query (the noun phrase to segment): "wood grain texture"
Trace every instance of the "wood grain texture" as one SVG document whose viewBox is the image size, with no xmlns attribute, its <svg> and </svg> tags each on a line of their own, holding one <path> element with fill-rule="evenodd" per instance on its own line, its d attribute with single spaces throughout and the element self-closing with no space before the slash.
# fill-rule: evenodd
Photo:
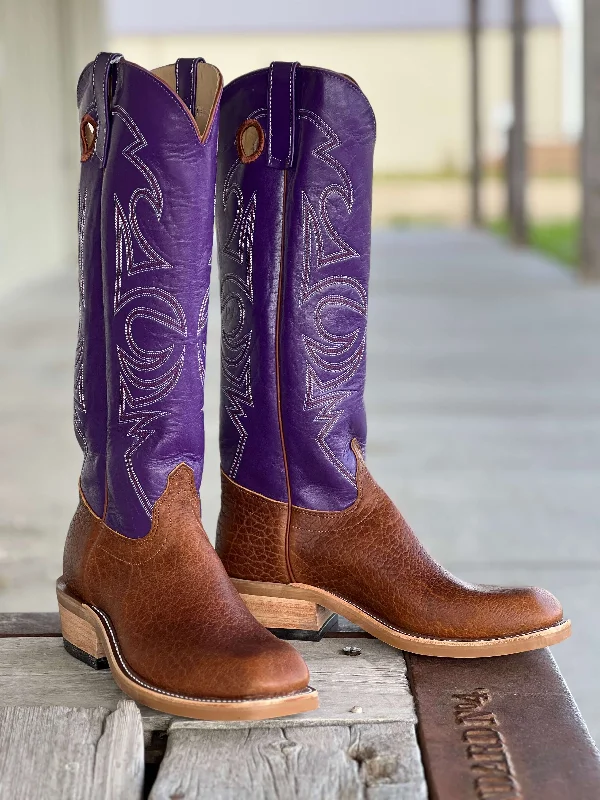
<svg viewBox="0 0 600 800">
<path fill-rule="evenodd" d="M 106 653 L 102 644 L 94 628 L 89 623 L 66 608 L 60 605 L 60 617 L 63 637 L 73 645 L 94 658 L 98 659 L 106 657 Z"/>
<path fill-rule="evenodd" d="M 11 613 L 5 612 L 0 614 L 0 637 L 55 636 L 61 636 L 61 628 L 59 618 L 59 614 L 55 612 L 33 613 Z"/>
<path fill-rule="evenodd" d="M 316 603 L 299 600 L 286 600 L 281 598 L 249 595 L 242 594 L 241 596 L 249 610 L 262 625 L 268 628 L 288 628 L 318 631 L 330 616 L 331 612 Z"/>
<path fill-rule="evenodd" d="M 375 639 L 347 639 L 339 640 L 331 638 L 318 643 L 306 642 L 294 643 L 305 659 L 311 674 L 311 684 L 318 688 L 322 707 L 312 713 L 313 720 L 322 723 L 345 722 L 349 724 L 356 722 L 356 714 L 351 712 L 352 708 L 358 706 L 363 709 L 362 718 L 369 722 L 401 721 L 415 723 L 416 719 L 412 697 L 408 682 L 404 657 L 402 653 Z M 363 653 L 357 657 L 350 657 L 342 654 L 342 647 L 355 644 Z"/>
<path fill-rule="evenodd" d="M 320 642 L 293 642 L 305 659 L 311 672 L 311 683 L 318 688 L 321 701 L 320 709 L 291 718 L 287 725 L 352 724 L 357 722 L 357 714 L 350 709 L 361 706 L 360 720 L 366 722 L 403 721 L 413 723 L 416 718 L 406 675 L 406 665 L 402 654 L 376 640 L 364 639 L 328 639 Z M 8 638 L 0 640 L 0 706 L 51 705 L 91 708 L 99 707 L 115 710 L 118 702 L 125 697 L 115 684 L 109 671 L 96 671 L 66 653 L 59 638 Z M 171 720 L 169 716 L 141 706 L 144 731 L 167 730 Z M 353 643 L 362 649 L 362 655 L 355 657 L 344 656 L 341 652 L 342 646 Z M 243 726 L 269 724 L 265 723 L 239 723 Z M 221 723 L 201 723 L 218 727 Z"/>
<path fill-rule="evenodd" d="M 134 800 L 142 797 L 144 781 L 144 736 L 141 715 L 134 701 L 120 700 L 115 712 L 109 714 L 105 722 L 103 733 L 97 745 L 94 769 L 94 780 L 90 800 Z"/>
<path fill-rule="evenodd" d="M 0 706 L 67 706 L 79 708 L 104 708 L 112 711 L 116 710 L 119 701 L 127 698 L 117 686 L 108 670 L 97 671 L 69 655 L 63 647 L 61 638 L 7 638 L 0 640 Z M 171 717 L 141 706 L 144 731 L 166 730 Z"/>
<path fill-rule="evenodd" d="M 139 713 L 134 704 L 124 700 L 113 713 L 104 708 L 28 707 L 0 707 L 0 798 L 8 800 L 30 800 L 37 797 L 46 800 L 136 800 L 142 797 L 144 760 L 143 751 L 143 738 Z"/>
<path fill-rule="evenodd" d="M 399 722 L 369 725 L 337 726 L 305 729 L 274 726 L 261 729 L 239 730 L 174 729 L 170 735 L 166 753 L 150 796 L 150 800 L 171 800 L 178 798 L 221 800 L 253 799 L 270 800 L 331 800 L 335 798 L 370 800 L 426 800 L 427 791 L 413 724 Z"/>
</svg>

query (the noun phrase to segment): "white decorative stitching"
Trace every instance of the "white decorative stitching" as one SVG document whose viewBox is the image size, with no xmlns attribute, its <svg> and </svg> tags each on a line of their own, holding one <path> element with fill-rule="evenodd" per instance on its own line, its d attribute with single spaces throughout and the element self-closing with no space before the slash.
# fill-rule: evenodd
<svg viewBox="0 0 600 800">
<path fill-rule="evenodd" d="M 290 69 L 289 84 L 290 107 L 289 111 L 290 115 L 289 128 L 289 134 L 288 155 L 286 161 L 286 166 L 291 166 L 291 158 L 293 142 L 294 123 L 295 119 L 293 87 L 293 81 L 295 73 L 295 64 L 292 64 Z"/>
<path fill-rule="evenodd" d="M 237 159 L 228 173 L 223 190 L 223 208 L 233 195 L 236 205 L 232 228 L 221 252 L 237 264 L 245 268 L 241 277 L 238 270 L 226 272 L 221 279 L 221 300 L 222 328 L 221 345 L 222 367 L 222 389 L 225 399 L 225 409 L 238 434 L 238 442 L 229 472 L 230 477 L 234 478 L 237 474 L 248 437 L 247 431 L 242 421 L 246 415 L 244 408 L 253 407 L 251 380 L 251 354 L 252 328 L 248 328 L 246 324 L 248 318 L 247 309 L 251 309 L 253 300 L 253 248 L 257 200 L 254 192 L 245 208 L 242 189 L 233 179 L 234 170 L 241 162 Z M 258 116 L 265 116 L 260 111 Z"/>
<path fill-rule="evenodd" d="M 236 265 L 245 266 L 243 276 L 238 276 L 238 270 L 226 272 L 222 277 L 220 289 L 221 295 L 222 333 L 221 339 L 222 389 L 225 400 L 225 409 L 238 434 L 238 441 L 233 460 L 228 473 L 232 479 L 236 477 L 248 437 L 247 431 L 242 421 L 246 416 L 245 408 L 254 407 L 251 382 L 251 357 L 252 327 L 246 325 L 254 298 L 253 287 L 253 246 L 256 212 L 256 194 L 253 194 L 245 208 L 241 187 L 235 182 L 234 174 L 241 162 L 238 157 L 229 169 L 225 179 L 221 198 L 224 210 L 233 195 L 236 204 L 232 228 L 222 250 L 223 255 L 232 259 Z M 268 109 L 258 108 L 249 115 L 248 119 L 264 119 L 268 114 Z M 226 329 L 225 322 L 226 317 L 235 321 Z"/>
<path fill-rule="evenodd" d="M 352 382 L 364 361 L 366 345 L 367 292 L 359 281 L 349 276 L 339 275 L 315 279 L 312 272 L 361 256 L 342 238 L 329 218 L 328 203 L 334 195 L 341 197 L 349 215 L 352 211 L 354 200 L 354 190 L 349 174 L 340 162 L 330 153 L 341 144 L 339 137 L 319 116 L 306 109 L 299 109 L 298 118 L 312 123 L 326 138 L 311 153 L 336 172 L 341 182 L 329 184 L 321 193 L 317 213 L 305 191 L 301 192 L 303 251 L 303 265 L 299 306 L 303 307 L 309 300 L 317 299 L 312 315 L 317 337 L 302 336 L 307 358 L 304 409 L 318 412 L 313 421 L 323 423 L 315 439 L 319 448 L 341 476 L 355 486 L 355 476 L 329 446 L 327 439 L 345 412 L 338 406 L 355 392 Z M 328 315 L 337 309 L 354 312 L 359 320 L 359 326 L 348 332 L 338 333 L 327 324 Z M 326 253 L 323 232 L 338 248 L 332 253 Z"/>
<path fill-rule="evenodd" d="M 96 68 L 98 61 L 100 57 L 100 53 L 98 53 L 93 63 L 92 72 L 92 91 L 93 105 L 95 105 L 98 118 L 98 135 L 96 135 L 94 143 L 94 153 L 96 153 L 101 124 L 100 111 L 97 106 L 96 98 L 95 81 L 95 76 Z"/>
<path fill-rule="evenodd" d="M 84 323 L 85 303 L 84 249 L 87 212 L 87 201 L 88 193 L 86 188 L 83 196 L 79 192 L 78 203 L 78 275 L 79 297 L 79 321 L 75 360 L 74 426 L 85 456 L 89 450 L 84 428 L 84 418 L 87 411 L 86 406 L 84 374 L 85 322 Z"/>
<path fill-rule="evenodd" d="M 184 309 L 174 295 L 161 287 L 152 286 L 134 288 L 123 292 L 123 279 L 145 271 L 174 268 L 148 242 L 142 233 L 137 220 L 137 205 L 142 198 L 152 207 L 158 223 L 161 218 L 163 207 L 163 196 L 158 180 L 152 171 L 137 154 L 148 143 L 129 114 L 119 105 L 112 112 L 121 119 L 133 136 L 133 141 L 123 148 L 122 155 L 138 170 L 149 186 L 133 189 L 126 214 L 116 193 L 114 197 L 115 217 L 115 263 L 114 316 L 126 311 L 124 322 L 125 348 L 117 345 L 117 358 L 119 366 L 119 395 L 118 422 L 130 426 L 126 435 L 133 440 L 124 453 L 126 469 L 132 487 L 147 516 L 151 518 L 152 506 L 134 469 L 133 456 L 143 443 L 157 431 L 149 426 L 159 418 L 167 415 L 166 411 L 151 408 L 165 399 L 178 383 L 184 364 L 187 327 Z M 135 320 L 147 320 L 171 331 L 178 342 L 161 349 L 146 349 L 135 340 L 133 331 Z M 147 258 L 137 263 L 134 258 L 134 240 Z"/>
<path fill-rule="evenodd" d="M 149 270 L 173 268 L 147 241 L 140 229 L 137 217 L 137 205 L 142 198 L 148 203 L 154 212 L 157 222 L 161 219 L 163 208 L 163 196 L 158 180 L 152 171 L 137 154 L 142 149 L 147 146 L 147 141 L 127 111 L 118 105 L 113 108 L 113 114 L 121 119 L 135 140 L 124 147 L 122 154 L 144 177 L 149 186 L 135 189 L 130 197 L 128 205 L 128 216 L 126 216 L 116 194 L 115 195 L 115 223 L 117 227 L 117 242 L 123 238 L 127 253 L 128 271 L 131 275 Z M 118 253 L 114 303 L 115 311 L 120 299 L 121 277 L 123 258 L 123 252 Z M 135 262 L 133 255 L 132 235 L 147 259 L 140 262 Z"/>
<path fill-rule="evenodd" d="M 198 364 L 200 377 L 202 385 L 204 388 L 206 371 L 206 338 L 205 334 L 208 322 L 208 305 L 209 301 L 210 287 L 207 287 L 200 309 L 197 330 Z M 209 272 L 210 272 L 212 261 L 212 255 L 209 261 Z"/>
<path fill-rule="evenodd" d="M 273 64 L 272 64 L 269 71 L 269 86 L 268 109 L 269 135 L 268 154 L 270 160 L 272 157 L 272 102 L 273 68 Z"/>
<path fill-rule="evenodd" d="M 197 63 L 194 59 L 190 66 L 190 86 L 189 107 L 192 115 L 195 117 L 196 113 L 195 103 L 196 85 L 196 69 Z"/>
<path fill-rule="evenodd" d="M 229 169 L 225 179 L 221 198 L 224 209 L 226 206 L 229 198 L 236 185 L 240 193 L 242 189 L 233 182 L 233 175 L 241 162 L 239 158 L 236 158 Z M 252 112 L 247 118 L 247 120 L 258 120 L 263 119 L 268 116 L 268 110 L 264 108 L 259 108 Z M 233 144 L 235 148 L 235 138 Z"/>
<path fill-rule="evenodd" d="M 292 64 L 290 69 L 289 78 L 289 103 L 290 107 L 289 112 L 290 116 L 289 125 L 289 135 L 288 154 L 286 160 L 283 162 L 285 167 L 289 167 L 291 157 L 293 141 L 293 125 L 294 119 L 293 96 L 293 80 L 295 72 L 295 64 Z M 272 112 L 273 98 L 272 94 L 273 84 L 273 65 L 271 65 L 269 72 L 269 100 L 268 104 L 269 118 L 269 157 L 272 158 Z M 276 156 L 274 157 L 279 163 L 283 160 Z"/>
<path fill-rule="evenodd" d="M 187 328 L 183 309 L 174 296 L 159 287 L 147 287 L 130 290 L 124 293 L 115 314 L 128 307 L 130 303 L 149 297 L 167 307 L 167 312 L 137 304 L 127 313 L 125 321 L 125 339 L 128 346 L 127 351 L 117 345 L 117 357 L 120 369 L 119 376 L 120 400 L 118 414 L 119 423 L 131 425 L 126 435 L 134 439 L 124 454 L 127 472 L 132 486 L 147 515 L 151 516 L 152 506 L 135 471 L 132 457 L 141 445 L 156 431 L 148 426 L 168 413 L 157 409 L 151 411 L 148 406 L 154 406 L 164 400 L 177 385 L 183 369 L 185 354 L 184 340 L 187 335 Z M 145 319 L 172 330 L 181 340 L 181 351 L 173 364 L 165 370 L 164 367 L 174 353 L 175 345 L 159 350 L 152 350 L 141 347 L 135 340 L 132 332 L 133 324 L 136 319 Z"/>
</svg>

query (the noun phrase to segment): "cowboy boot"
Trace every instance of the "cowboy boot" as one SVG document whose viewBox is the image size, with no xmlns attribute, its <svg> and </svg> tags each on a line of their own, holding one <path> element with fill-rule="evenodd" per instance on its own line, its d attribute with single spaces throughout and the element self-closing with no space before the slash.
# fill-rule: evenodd
<svg viewBox="0 0 600 800">
<path fill-rule="evenodd" d="M 222 501 L 216 548 L 240 593 L 259 619 L 270 628 L 302 627 L 300 619 L 317 619 L 317 605 L 341 614 L 385 642 L 407 651 L 435 656 L 467 657 L 501 655 L 543 647 L 568 637 L 570 628 L 555 597 L 536 588 L 512 589 L 464 584 L 445 571 L 428 555 L 390 499 L 371 477 L 364 460 L 366 425 L 364 403 L 365 359 L 373 152 L 376 122 L 368 101 L 354 81 L 345 75 L 289 63 L 273 63 L 271 67 L 243 76 L 224 88 L 217 181 L 217 218 L 222 310 L 222 378 L 221 421 Z"/>
<path fill-rule="evenodd" d="M 204 719 L 254 719 L 292 714 L 318 706 L 317 695 L 308 685 L 308 668 L 295 650 L 266 631 L 249 612 L 227 576 L 202 527 L 198 491 L 202 477 L 204 446 L 203 403 L 207 310 L 212 242 L 220 72 L 200 59 L 184 60 L 151 73 L 112 54 L 102 54 L 82 72 L 78 89 L 82 147 L 79 215 L 80 321 L 75 384 L 75 429 L 84 454 L 79 502 L 65 545 L 64 570 L 57 589 L 65 647 L 71 654 L 95 667 L 110 666 L 119 688 L 141 703 L 164 712 Z"/>
</svg>

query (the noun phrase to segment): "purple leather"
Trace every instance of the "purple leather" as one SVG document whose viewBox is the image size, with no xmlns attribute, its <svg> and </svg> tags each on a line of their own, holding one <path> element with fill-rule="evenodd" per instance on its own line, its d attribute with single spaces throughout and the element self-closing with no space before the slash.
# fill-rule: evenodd
<svg viewBox="0 0 600 800">
<path fill-rule="evenodd" d="M 103 516 L 106 491 L 106 427 L 107 423 L 106 370 L 101 245 L 101 196 L 103 172 L 99 153 L 104 151 L 104 144 L 107 140 L 104 88 L 107 82 L 110 65 L 120 58 L 119 54 L 100 53 L 94 62 L 87 66 L 79 80 L 77 97 L 80 120 L 87 114 L 97 121 L 100 145 L 91 159 L 81 163 L 78 217 L 79 324 L 75 363 L 74 412 L 74 426 L 76 435 L 84 455 L 80 484 L 89 505 L 97 515 Z M 98 109 L 98 95 L 100 91 L 100 113 Z"/>
<path fill-rule="evenodd" d="M 281 245 L 281 207 L 283 199 L 284 172 L 255 164 L 240 164 L 235 141 L 238 127 L 247 118 L 254 118 L 266 129 L 268 72 L 264 70 L 251 75 L 252 80 L 235 81 L 227 87 L 227 113 L 221 115 L 217 177 L 216 220 L 221 294 L 221 368 L 220 445 L 222 468 L 234 479 L 246 487 L 278 500 L 287 500 L 286 480 L 278 421 L 278 408 L 275 366 L 275 329 Z M 256 238 L 256 233 L 260 233 L 260 249 Z"/>
<path fill-rule="evenodd" d="M 196 82 L 197 67 L 199 63 L 205 63 L 204 58 L 196 58 L 194 59 L 178 59 L 175 64 L 176 76 L 176 92 L 194 115 L 196 104 Z"/>
<path fill-rule="evenodd" d="M 280 169 L 288 169 L 292 167 L 294 159 L 296 110 L 295 105 L 295 74 L 298 63 L 273 62 L 269 69 L 268 106 L 267 133 L 267 158 L 269 166 Z"/>
<path fill-rule="evenodd" d="M 104 418 L 106 473 L 102 480 L 102 496 L 106 485 L 105 521 L 110 527 L 129 537 L 142 537 L 150 530 L 152 506 L 165 489 L 168 475 L 182 461 L 193 468 L 198 488 L 202 477 L 204 450 L 203 404 L 208 296 L 211 257 L 218 120 L 217 115 L 204 144 L 186 106 L 158 78 L 137 66 L 122 60 L 110 64 L 104 90 L 107 95 L 106 158 L 101 180 L 101 220 L 100 229 L 102 264 L 97 258 L 83 264 L 97 279 L 101 267 L 103 291 L 105 369 L 84 362 L 84 374 L 89 375 L 90 391 L 107 398 Z M 84 493 L 101 491 L 85 482 Z M 89 162 L 97 170 L 102 158 L 92 158 Z M 99 354 L 100 348 L 97 329 L 93 331 Z M 91 70 L 82 74 L 82 81 L 96 72 Z M 98 91 L 96 80 L 91 91 Z"/>
<path fill-rule="evenodd" d="M 94 95 L 96 116 L 98 122 L 97 137 L 95 149 L 95 155 L 101 166 L 105 166 L 108 152 L 110 128 L 112 123 L 109 105 L 109 83 L 112 67 L 122 59 L 122 55 L 115 53 L 99 53 L 93 63 L 92 72 L 92 90 Z"/>
<path fill-rule="evenodd" d="M 365 447 L 366 425 L 364 402 L 366 330 L 369 265 L 373 150 L 375 138 L 375 119 L 368 101 L 356 84 L 345 76 L 319 69 L 275 62 L 270 68 L 245 75 L 225 88 L 222 101 L 217 189 L 217 229 L 221 283 L 222 337 L 221 459 L 224 471 L 243 486 L 273 499 L 316 510 L 341 510 L 356 499 L 355 458 L 349 445 L 354 437 Z M 246 119 L 256 119 L 263 127 L 266 145 L 262 154 L 250 163 L 241 163 L 236 146 L 236 132 Z"/>
</svg>

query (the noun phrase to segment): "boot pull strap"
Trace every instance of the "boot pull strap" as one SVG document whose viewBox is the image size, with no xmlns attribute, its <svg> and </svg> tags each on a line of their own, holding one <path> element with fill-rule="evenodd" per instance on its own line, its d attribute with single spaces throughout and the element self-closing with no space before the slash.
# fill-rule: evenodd
<svg viewBox="0 0 600 800">
<path fill-rule="evenodd" d="M 292 167 L 294 157 L 295 135 L 295 75 L 298 62 L 272 62 L 269 71 L 268 100 L 268 144 L 267 149 L 269 166 L 280 169 L 287 169 Z"/>
<path fill-rule="evenodd" d="M 193 59 L 185 58 L 181 58 L 176 61 L 175 69 L 176 85 L 176 93 L 182 99 L 189 109 L 192 115 L 195 116 L 196 110 L 197 65 L 206 61 L 202 58 L 197 58 Z"/>
<path fill-rule="evenodd" d="M 100 52 L 94 61 L 92 77 L 93 81 L 93 90 L 98 122 L 95 153 L 104 168 L 107 158 L 111 118 L 109 106 L 110 80 L 111 67 L 123 58 L 119 53 Z"/>
</svg>

